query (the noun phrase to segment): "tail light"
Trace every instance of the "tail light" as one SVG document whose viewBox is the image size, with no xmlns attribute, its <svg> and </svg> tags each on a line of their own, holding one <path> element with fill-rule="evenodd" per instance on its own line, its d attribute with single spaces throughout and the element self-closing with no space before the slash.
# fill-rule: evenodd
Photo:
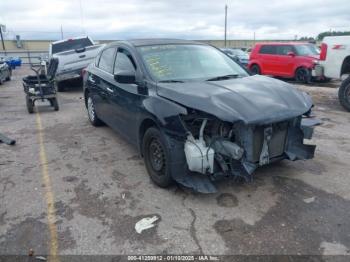
<svg viewBox="0 0 350 262">
<path fill-rule="evenodd" d="M 325 59 L 326 61 L 327 51 L 327 44 L 323 43 L 321 45 L 320 60 L 324 61 Z"/>
<path fill-rule="evenodd" d="M 334 45 L 332 49 L 336 50 L 345 49 L 345 45 L 335 44 L 337 45 Z"/>
</svg>

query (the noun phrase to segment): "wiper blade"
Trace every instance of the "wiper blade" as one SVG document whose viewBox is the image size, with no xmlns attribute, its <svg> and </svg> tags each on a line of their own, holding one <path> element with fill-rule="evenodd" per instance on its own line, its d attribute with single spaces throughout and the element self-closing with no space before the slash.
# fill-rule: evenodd
<svg viewBox="0 0 350 262">
<path fill-rule="evenodd" d="M 174 80 L 170 79 L 168 80 L 164 80 L 158 81 L 161 83 L 183 83 L 183 81 L 179 80 Z"/>
<path fill-rule="evenodd" d="M 229 75 L 219 76 L 208 79 L 205 81 L 214 81 L 225 80 L 233 78 L 236 78 L 240 76 L 241 75 L 235 74 L 231 74 Z"/>
</svg>

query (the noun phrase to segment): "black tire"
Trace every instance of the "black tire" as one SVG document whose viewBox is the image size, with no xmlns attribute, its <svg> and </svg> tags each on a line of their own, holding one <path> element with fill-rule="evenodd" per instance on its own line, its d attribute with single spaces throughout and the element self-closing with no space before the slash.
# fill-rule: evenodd
<svg viewBox="0 0 350 262">
<path fill-rule="evenodd" d="M 311 74 L 310 70 L 304 67 L 301 67 L 297 69 L 295 73 L 295 80 L 300 83 L 304 83 L 307 84 L 311 82 Z"/>
<path fill-rule="evenodd" d="M 160 131 L 154 127 L 150 127 L 144 134 L 142 146 L 145 165 L 149 175 L 151 179 L 154 183 L 160 187 L 164 188 L 168 187 L 174 183 L 171 172 L 171 169 L 169 164 L 170 154 L 167 144 L 164 137 Z"/>
<path fill-rule="evenodd" d="M 62 92 L 65 91 L 64 83 L 60 82 L 56 82 L 56 88 L 58 92 Z"/>
<path fill-rule="evenodd" d="M 5 80 L 8 81 L 12 80 L 11 79 L 12 74 L 12 70 L 9 70 L 8 75 Z"/>
<path fill-rule="evenodd" d="M 0 85 L 4 84 L 3 83 L 3 81 L 0 77 Z"/>
<path fill-rule="evenodd" d="M 103 123 L 99 118 L 96 113 L 94 103 L 92 98 L 88 93 L 87 98 L 86 104 L 88 115 L 88 119 L 89 117 L 90 123 L 94 126 L 99 126 L 103 125 Z"/>
<path fill-rule="evenodd" d="M 338 94 L 339 99 L 340 103 L 346 110 L 350 111 L 350 77 L 349 77 L 343 81 L 339 89 Z"/>
<path fill-rule="evenodd" d="M 323 83 L 327 83 L 331 81 L 331 78 L 324 77 L 324 78 L 319 81 L 319 82 Z"/>
<path fill-rule="evenodd" d="M 54 107 L 54 110 L 57 111 L 59 110 L 59 106 L 57 98 L 51 98 L 50 101 L 51 106 Z"/>
<path fill-rule="evenodd" d="M 32 99 L 29 98 L 27 94 L 26 99 L 26 104 L 28 113 L 32 114 L 34 111 L 34 101 L 33 103 Z"/>
<path fill-rule="evenodd" d="M 259 66 L 256 64 L 255 64 L 251 66 L 250 71 L 253 75 L 259 75 L 261 74 L 261 70 Z"/>
</svg>

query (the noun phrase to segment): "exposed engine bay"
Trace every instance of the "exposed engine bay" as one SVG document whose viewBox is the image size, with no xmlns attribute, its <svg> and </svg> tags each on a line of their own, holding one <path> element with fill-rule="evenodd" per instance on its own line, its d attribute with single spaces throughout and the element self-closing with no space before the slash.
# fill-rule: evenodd
<svg viewBox="0 0 350 262">
<path fill-rule="evenodd" d="M 251 180 L 253 172 L 260 166 L 266 165 L 275 161 L 286 159 L 294 160 L 301 159 L 308 159 L 314 157 L 315 145 L 304 145 L 303 138 L 311 139 L 314 123 L 308 122 L 308 116 L 301 116 L 291 119 L 279 122 L 260 125 L 247 125 L 241 122 L 233 123 L 224 122 L 214 117 L 206 115 L 200 116 L 197 114 L 190 114 L 182 118 L 188 132 L 184 147 L 187 164 L 190 171 L 209 175 L 214 179 L 221 176 L 227 176 L 241 177 L 247 180 Z"/>
</svg>

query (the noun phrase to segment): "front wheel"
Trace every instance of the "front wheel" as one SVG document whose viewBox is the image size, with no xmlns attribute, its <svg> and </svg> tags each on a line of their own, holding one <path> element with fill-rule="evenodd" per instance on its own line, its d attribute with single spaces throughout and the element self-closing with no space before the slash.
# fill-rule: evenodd
<svg viewBox="0 0 350 262">
<path fill-rule="evenodd" d="M 302 67 L 300 68 L 298 68 L 295 73 L 295 80 L 300 83 L 304 83 L 307 84 L 311 82 L 311 73 L 309 69 Z"/>
<path fill-rule="evenodd" d="M 350 111 L 350 77 L 347 78 L 347 79 L 343 81 L 339 89 L 338 94 L 339 99 L 340 103 L 346 110 Z"/>
<path fill-rule="evenodd" d="M 142 146 L 144 158 L 145 165 L 148 172 L 153 182 L 159 186 L 164 188 L 169 186 L 173 183 L 173 179 L 171 173 L 171 169 L 169 163 L 169 155 L 170 153 L 163 136 L 157 128 L 151 127 L 146 132 L 143 138 L 143 146 Z"/>
</svg>

